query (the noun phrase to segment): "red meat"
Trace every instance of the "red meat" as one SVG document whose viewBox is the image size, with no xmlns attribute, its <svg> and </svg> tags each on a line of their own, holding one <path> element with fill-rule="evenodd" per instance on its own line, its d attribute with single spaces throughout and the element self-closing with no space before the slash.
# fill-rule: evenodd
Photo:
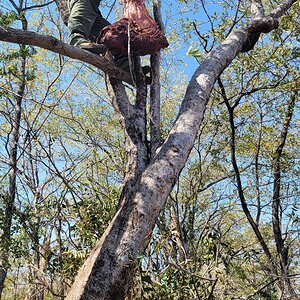
<svg viewBox="0 0 300 300">
<path fill-rule="evenodd" d="M 123 13 L 123 18 L 112 24 L 103 28 L 97 40 L 98 43 L 104 43 L 109 50 L 116 50 L 122 53 L 128 53 L 128 49 L 130 46 L 130 53 L 134 53 L 138 55 L 143 55 L 152 54 L 158 51 L 159 49 L 168 47 L 169 44 L 166 38 L 163 34 L 154 20 L 150 17 L 143 1 L 144 0 L 125 0 L 125 7 Z M 130 45 L 128 48 L 128 27 L 130 34 Z"/>
</svg>

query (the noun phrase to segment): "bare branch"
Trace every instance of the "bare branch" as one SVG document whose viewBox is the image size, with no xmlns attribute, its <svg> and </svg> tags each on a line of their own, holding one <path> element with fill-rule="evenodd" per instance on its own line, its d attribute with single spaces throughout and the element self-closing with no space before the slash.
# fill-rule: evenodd
<svg viewBox="0 0 300 300">
<path fill-rule="evenodd" d="M 283 151 L 290 126 L 290 123 L 293 116 L 295 105 L 298 97 L 298 93 L 297 91 L 293 93 L 289 102 L 283 126 L 283 129 L 280 136 L 280 140 L 275 153 L 274 164 L 274 182 L 273 191 L 272 214 L 272 218 L 274 238 L 275 239 L 277 252 L 280 258 L 280 264 L 283 276 L 289 276 L 288 263 L 288 248 L 285 244 L 282 234 L 281 215 L 280 209 L 281 203 L 280 197 L 281 183 L 281 160 Z M 286 280 L 286 288 L 291 288 L 289 281 Z"/>
<path fill-rule="evenodd" d="M 150 87 L 150 136 L 151 158 L 153 158 L 157 149 L 161 144 L 160 116 L 160 57 L 161 59 L 160 51 L 150 56 L 152 78 L 152 83 Z M 161 11 L 161 0 L 154 0 L 153 6 L 154 18 L 159 27 L 164 34 L 165 30 L 162 20 Z"/>
<path fill-rule="evenodd" d="M 17 29 L 9 28 L 5 28 L 0 26 L 0 41 L 15 43 L 34 46 L 40 47 L 68 57 L 82 61 L 92 65 L 100 69 L 109 75 L 120 80 L 130 83 L 132 82 L 131 77 L 129 73 L 122 70 L 113 65 L 112 62 L 106 59 L 105 58 L 65 43 L 51 36 L 38 33 L 30 31 L 26 31 Z"/>
<path fill-rule="evenodd" d="M 236 126 L 234 120 L 234 110 L 237 106 L 231 106 L 226 95 L 225 89 L 220 78 L 218 78 L 218 83 L 221 89 L 223 99 L 228 110 L 229 119 L 231 134 L 231 139 L 230 143 L 231 151 L 231 160 L 233 168 L 235 172 L 238 193 L 242 208 L 244 213 L 256 236 L 256 237 L 260 244 L 270 264 L 271 269 L 276 275 L 276 266 L 269 248 L 264 239 L 259 229 L 257 224 L 254 220 L 248 207 L 248 204 L 244 192 L 241 175 L 240 169 L 237 162 L 236 155 Z"/>
<path fill-rule="evenodd" d="M 284 2 L 281 4 L 274 10 L 270 13 L 270 17 L 275 18 L 279 18 L 284 15 L 291 6 L 295 3 L 299 1 L 300 0 L 289 0 L 285 2 Z"/>
<path fill-rule="evenodd" d="M 54 0 L 52 0 L 48 2 L 43 4 L 35 5 L 26 7 L 21 9 L 21 11 L 24 11 L 34 9 L 41 8 L 49 5 L 53 3 L 54 2 L 56 1 Z"/>
</svg>

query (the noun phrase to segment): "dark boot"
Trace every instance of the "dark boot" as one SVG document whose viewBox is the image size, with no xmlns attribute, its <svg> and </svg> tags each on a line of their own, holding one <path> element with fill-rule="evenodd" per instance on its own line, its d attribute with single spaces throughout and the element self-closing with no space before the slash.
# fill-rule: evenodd
<svg viewBox="0 0 300 300">
<path fill-rule="evenodd" d="M 77 46 L 80 48 L 98 55 L 105 53 L 107 50 L 106 46 L 103 44 L 99 44 L 91 42 L 84 42 L 82 43 L 81 43 Z"/>
</svg>

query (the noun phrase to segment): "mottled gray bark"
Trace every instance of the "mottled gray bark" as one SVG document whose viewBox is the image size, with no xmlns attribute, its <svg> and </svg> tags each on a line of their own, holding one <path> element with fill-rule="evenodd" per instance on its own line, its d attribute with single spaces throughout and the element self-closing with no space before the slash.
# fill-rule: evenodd
<svg viewBox="0 0 300 300">
<path fill-rule="evenodd" d="M 156 150 L 160 147 L 162 143 L 160 125 L 161 127 L 160 108 L 161 101 L 160 96 L 160 59 L 161 55 L 159 51 L 155 54 L 151 55 L 150 62 L 151 62 L 152 82 L 150 89 L 150 146 L 151 158 L 155 157 Z"/>
<path fill-rule="evenodd" d="M 113 95 L 111 95 L 112 103 L 114 107 L 119 114 L 121 120 L 121 124 L 124 130 L 125 136 L 125 145 L 127 157 L 126 169 L 122 194 L 119 200 L 119 206 L 124 200 L 124 195 L 130 191 L 136 183 L 138 178 L 149 163 L 149 154 L 146 136 L 146 95 L 145 82 L 140 82 L 139 87 L 136 92 L 137 94 L 135 105 L 130 103 L 122 83 L 114 78 L 110 78 L 110 83 L 113 91 Z"/>
<path fill-rule="evenodd" d="M 260 18 L 265 16 L 265 12 L 264 7 L 261 0 L 251 0 L 251 12 L 253 17 L 256 18 Z"/>
</svg>

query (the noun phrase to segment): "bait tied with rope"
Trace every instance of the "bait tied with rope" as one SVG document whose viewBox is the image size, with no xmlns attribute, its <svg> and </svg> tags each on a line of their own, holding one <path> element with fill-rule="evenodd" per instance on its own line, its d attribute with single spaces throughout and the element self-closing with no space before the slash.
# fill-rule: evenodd
<svg viewBox="0 0 300 300">
<path fill-rule="evenodd" d="M 124 54 L 128 54 L 128 47 L 130 49 L 131 54 L 135 54 L 141 56 L 149 54 L 153 54 L 159 50 L 168 47 L 169 44 L 166 38 L 159 28 L 155 21 L 152 19 L 147 10 L 143 0 L 125 0 L 125 6 L 123 12 L 123 18 L 112 24 L 102 29 L 97 40 L 97 43 L 105 45 L 110 51 L 117 50 Z M 130 38 L 130 43 L 127 42 Z"/>
</svg>

